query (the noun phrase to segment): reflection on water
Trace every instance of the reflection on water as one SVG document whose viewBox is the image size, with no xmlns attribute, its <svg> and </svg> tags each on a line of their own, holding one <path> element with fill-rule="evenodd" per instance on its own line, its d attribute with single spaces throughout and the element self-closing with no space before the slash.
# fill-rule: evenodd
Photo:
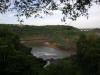
<svg viewBox="0 0 100 75">
<path fill-rule="evenodd" d="M 59 59 L 67 57 L 71 56 L 70 55 L 68 52 L 60 50 L 56 50 L 58 49 L 47 47 L 44 46 L 40 47 L 33 47 L 31 53 L 38 58 L 41 58 L 45 60 L 50 59 Z"/>
</svg>

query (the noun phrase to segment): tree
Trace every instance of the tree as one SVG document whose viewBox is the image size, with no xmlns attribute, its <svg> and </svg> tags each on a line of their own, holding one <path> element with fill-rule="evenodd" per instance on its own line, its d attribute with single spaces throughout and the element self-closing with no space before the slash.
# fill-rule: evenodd
<svg viewBox="0 0 100 75">
<path fill-rule="evenodd" d="M 1 27 L 0 30 L 0 74 L 9 75 L 38 75 L 42 68 L 45 63 L 43 60 L 35 58 L 35 57 L 28 53 L 24 53 L 26 52 L 21 50 L 23 49 L 26 50 L 26 48 L 28 52 L 28 48 L 25 47 L 25 49 L 20 43 L 19 38 L 16 33 L 13 32 L 8 29 L 5 29 Z"/>
<path fill-rule="evenodd" d="M 51 12 L 49 11 L 59 10 L 63 12 L 61 13 L 65 15 L 62 20 L 63 21 L 67 21 L 65 19 L 67 18 L 65 17 L 72 19 L 72 20 L 76 20 L 77 17 L 82 16 L 86 16 L 88 15 L 87 11 L 88 13 L 88 8 L 90 8 L 94 3 L 99 4 L 100 0 L 0 0 L 0 13 L 4 13 L 8 11 L 15 11 L 17 12 L 16 16 L 18 17 L 22 16 L 26 16 L 26 18 L 31 16 L 32 14 L 36 14 L 35 17 L 39 16 L 39 11 L 40 13 L 42 12 L 46 14 L 48 14 Z"/>
<path fill-rule="evenodd" d="M 48 66 L 43 70 L 45 71 L 41 71 L 43 72 L 39 75 L 83 75 L 80 69 L 76 63 L 75 63 L 73 59 L 70 58 L 70 59 L 65 60 L 57 62 L 56 64 L 52 64 Z"/>
<path fill-rule="evenodd" d="M 77 52 L 78 62 L 81 67 L 82 68 L 84 73 L 86 74 L 84 75 L 100 75 L 100 37 L 96 35 L 90 34 L 88 35 L 82 35 L 79 40 L 77 44 Z"/>
</svg>

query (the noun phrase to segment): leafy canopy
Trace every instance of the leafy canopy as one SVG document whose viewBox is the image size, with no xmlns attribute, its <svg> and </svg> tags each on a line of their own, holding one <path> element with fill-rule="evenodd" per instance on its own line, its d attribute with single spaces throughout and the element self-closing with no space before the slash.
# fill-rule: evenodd
<svg viewBox="0 0 100 75">
<path fill-rule="evenodd" d="M 35 17 L 39 16 L 39 13 L 44 12 L 42 13 L 48 14 L 51 12 L 49 11 L 59 10 L 63 12 L 61 13 L 65 15 L 64 16 L 62 20 L 63 21 L 65 21 L 67 17 L 68 18 L 74 20 L 78 19 L 77 18 L 77 17 L 82 16 L 88 16 L 88 8 L 90 8 L 94 3 L 99 4 L 100 0 L 0 0 L 0 13 L 4 13 L 8 11 L 14 11 L 18 14 L 15 15 L 18 17 L 22 16 L 26 16 L 26 18 L 30 17 L 33 15 L 31 14 L 36 14 L 36 15 Z"/>
</svg>

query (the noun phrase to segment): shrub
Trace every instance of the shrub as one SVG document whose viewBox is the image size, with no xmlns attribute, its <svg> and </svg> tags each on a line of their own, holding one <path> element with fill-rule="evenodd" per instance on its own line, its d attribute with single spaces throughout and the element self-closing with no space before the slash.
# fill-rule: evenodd
<svg viewBox="0 0 100 75">
<path fill-rule="evenodd" d="M 83 70 L 83 71 L 85 74 L 86 75 L 100 75 L 99 70 L 100 72 L 100 37 L 96 35 L 90 34 L 86 35 L 82 35 L 78 41 L 77 44 L 77 54 L 78 62 Z"/>
</svg>

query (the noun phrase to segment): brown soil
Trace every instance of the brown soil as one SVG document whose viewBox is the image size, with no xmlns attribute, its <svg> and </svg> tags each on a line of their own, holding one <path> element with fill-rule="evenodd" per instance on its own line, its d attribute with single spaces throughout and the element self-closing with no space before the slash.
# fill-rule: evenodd
<svg viewBox="0 0 100 75">
<path fill-rule="evenodd" d="M 53 48 L 57 48 L 57 47 L 56 43 L 44 42 L 43 45 L 48 46 Z"/>
<path fill-rule="evenodd" d="M 22 37 L 20 40 L 28 41 L 35 40 L 48 40 L 49 38 L 49 36 L 30 36 L 26 37 Z"/>
</svg>

